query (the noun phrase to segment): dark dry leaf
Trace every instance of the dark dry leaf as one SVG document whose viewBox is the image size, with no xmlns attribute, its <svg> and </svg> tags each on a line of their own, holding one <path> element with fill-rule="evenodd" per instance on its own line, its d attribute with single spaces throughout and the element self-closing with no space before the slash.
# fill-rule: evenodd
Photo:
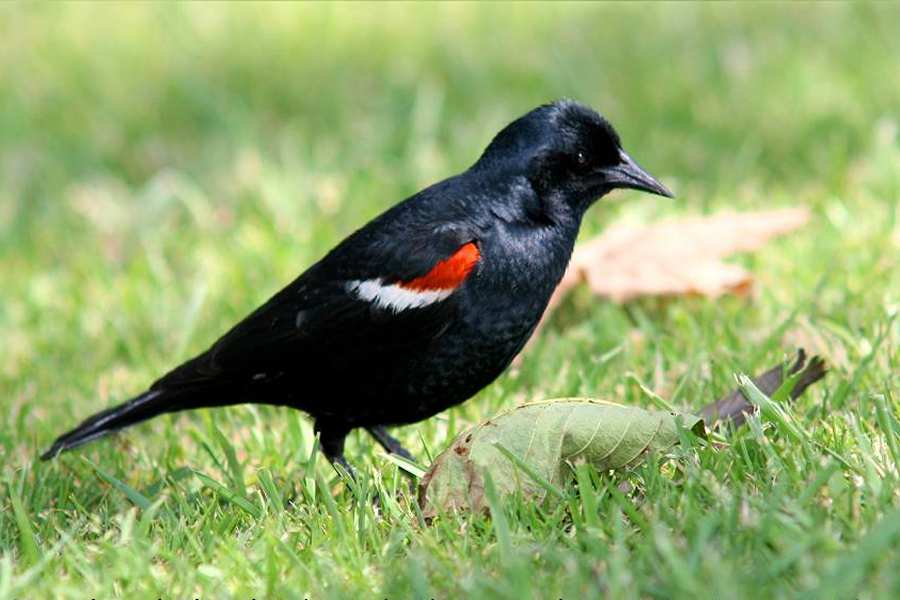
<svg viewBox="0 0 900 600">
<path fill-rule="evenodd" d="M 805 351 L 801 347 L 798 351 L 796 360 L 791 367 L 786 369 L 784 365 L 779 364 L 758 377 L 752 379 L 755 386 L 767 396 L 771 396 L 782 384 L 785 378 L 785 372 L 788 377 L 798 375 L 790 394 L 792 400 L 797 398 L 811 385 L 822 378 L 826 372 L 826 368 L 823 358 L 814 355 L 807 364 Z M 722 423 L 730 422 L 736 427 L 742 425 L 746 420 L 746 416 L 756 410 L 739 387 L 720 400 L 704 407 L 700 412 L 708 426 L 712 427 Z"/>
</svg>

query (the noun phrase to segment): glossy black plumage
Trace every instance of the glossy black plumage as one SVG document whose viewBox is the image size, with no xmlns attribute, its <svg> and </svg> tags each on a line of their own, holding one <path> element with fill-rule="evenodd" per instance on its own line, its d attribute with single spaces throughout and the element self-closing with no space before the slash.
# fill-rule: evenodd
<svg viewBox="0 0 900 600">
<path fill-rule="evenodd" d="M 390 209 L 354 233 L 201 354 L 170 371 L 134 400 L 95 415 L 55 442 L 44 458 L 165 412 L 242 403 L 260 403 L 291 406 L 311 414 L 327 457 L 343 464 L 343 439 L 351 429 L 365 426 L 388 451 L 406 453 L 384 430 L 384 426 L 417 422 L 465 400 L 496 379 L 528 340 L 568 263 L 583 214 L 595 200 L 615 188 L 629 187 L 668 196 L 672 195 L 625 154 L 611 125 L 594 111 L 573 101 L 560 101 L 537 108 L 502 129 L 470 170 L 432 185 Z M 447 296 L 432 302 L 429 295 L 402 287 L 417 278 L 422 278 L 468 243 L 475 243 L 479 258 L 458 287 L 436 290 Z M 365 300 L 365 290 L 375 290 L 377 301 Z M 398 309 L 403 301 L 425 304 Z"/>
</svg>

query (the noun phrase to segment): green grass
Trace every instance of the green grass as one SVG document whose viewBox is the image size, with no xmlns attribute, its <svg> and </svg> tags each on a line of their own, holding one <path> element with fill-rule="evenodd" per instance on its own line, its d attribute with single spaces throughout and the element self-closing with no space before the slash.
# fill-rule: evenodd
<svg viewBox="0 0 900 600">
<path fill-rule="evenodd" d="M 671 6 L 524 5 L 256 6 L 6 4 L 0 7 L 0 548 L 0 598 L 328 598 L 454 598 L 717 597 L 894 598 L 900 596 L 898 451 L 900 441 L 900 225 L 897 210 L 900 193 L 900 9 L 886 3 L 849 5 Z M 355 489 L 347 488 L 314 450 L 310 423 L 299 413 L 267 407 L 238 407 L 163 418 L 45 464 L 35 459 L 55 435 L 86 415 L 137 392 L 169 366 L 197 351 L 367 219 L 424 185 L 467 167 L 501 125 L 543 101 L 572 96 L 599 108 L 615 122 L 630 153 L 679 194 L 676 202 L 624 192 L 599 203 L 586 218 L 584 237 L 615 219 L 646 220 L 732 208 L 745 210 L 804 204 L 814 212 L 808 227 L 740 260 L 759 276 L 753 299 L 641 301 L 621 307 L 579 293 L 566 302 L 522 363 L 462 407 L 396 433 L 424 462 L 470 424 L 523 401 L 577 394 L 651 407 L 641 382 L 680 409 L 694 410 L 735 386 L 735 373 L 758 373 L 802 345 L 827 357 L 832 371 L 792 408 L 799 439 L 785 435 L 778 422 L 754 421 L 720 448 L 682 446 L 624 475 L 583 472 L 559 509 L 494 498 L 495 517 L 444 518 L 424 528 L 396 466 L 363 435 L 351 435 L 348 452 L 364 475 Z"/>
</svg>

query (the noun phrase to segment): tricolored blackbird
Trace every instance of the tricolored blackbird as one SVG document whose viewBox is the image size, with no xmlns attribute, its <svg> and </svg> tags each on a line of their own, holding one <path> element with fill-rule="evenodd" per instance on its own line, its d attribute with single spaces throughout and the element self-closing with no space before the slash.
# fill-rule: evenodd
<svg viewBox="0 0 900 600">
<path fill-rule="evenodd" d="M 245 403 L 281 405 L 303 410 L 314 418 L 322 450 L 331 461 L 350 469 L 343 455 L 344 438 L 353 428 L 364 427 L 387 451 L 410 457 L 384 426 L 413 423 L 432 416 L 473 396 L 501 374 L 530 337 L 569 261 L 583 215 L 594 202 L 615 188 L 631 188 L 671 197 L 672 193 L 626 154 L 612 125 L 595 111 L 572 100 L 562 100 L 536 108 L 503 128 L 469 170 L 430 186 L 381 214 L 350 236 L 203 352 L 160 378 L 143 393 L 121 405 L 100 412 L 57 439 L 42 458 L 48 458 L 122 428 L 168 412 Z"/>
</svg>

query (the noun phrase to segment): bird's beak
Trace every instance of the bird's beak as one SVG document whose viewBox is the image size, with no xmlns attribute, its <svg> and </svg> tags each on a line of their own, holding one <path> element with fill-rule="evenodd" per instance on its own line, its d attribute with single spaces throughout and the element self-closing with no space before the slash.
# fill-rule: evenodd
<svg viewBox="0 0 900 600">
<path fill-rule="evenodd" d="M 660 182 L 641 167 L 624 151 L 620 150 L 620 163 L 611 167 L 604 169 L 606 180 L 614 188 L 629 188 L 644 191 L 666 197 L 674 198 L 674 194 Z"/>
</svg>

